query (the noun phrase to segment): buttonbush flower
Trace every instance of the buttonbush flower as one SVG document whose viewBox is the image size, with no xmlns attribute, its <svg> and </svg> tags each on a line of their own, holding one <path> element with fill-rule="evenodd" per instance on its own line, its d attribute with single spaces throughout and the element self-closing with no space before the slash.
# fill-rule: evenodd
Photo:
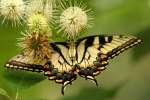
<svg viewBox="0 0 150 100">
<path fill-rule="evenodd" d="M 1 14 L 4 18 L 2 22 L 3 24 L 5 21 L 6 20 L 14 22 L 13 23 L 13 26 L 15 23 L 15 25 L 19 23 L 20 24 L 21 24 L 21 20 L 24 20 L 25 6 L 25 2 L 22 0 L 1 0 L 0 3 L 0 10 Z"/>
<path fill-rule="evenodd" d="M 48 24 L 47 20 L 42 14 L 38 13 L 36 14 L 34 14 L 27 19 L 27 25 L 29 29 L 29 31 L 34 32 L 38 32 L 48 35 L 49 36 L 53 35 L 51 34 L 51 30 Z"/>
<path fill-rule="evenodd" d="M 26 16 L 29 17 L 33 15 L 34 14 L 40 13 L 44 15 L 47 19 L 47 21 L 51 21 L 52 20 L 53 8 L 53 4 L 54 0 L 33 0 L 29 2 L 27 7 L 26 10 Z"/>
<path fill-rule="evenodd" d="M 59 25 L 59 32 L 64 31 L 68 37 L 69 38 L 74 38 L 83 30 L 91 26 L 92 24 L 93 19 L 91 10 L 87 8 L 84 4 L 80 2 L 80 3 L 74 0 L 71 0 L 67 1 L 63 1 L 60 3 L 60 7 L 59 8 L 60 12 L 58 13 L 61 13 L 57 21 L 57 22 Z"/>
<path fill-rule="evenodd" d="M 18 44 L 20 48 L 21 46 L 23 53 L 24 51 L 25 56 L 27 56 L 30 60 L 30 61 L 35 63 L 38 64 L 39 64 L 44 61 L 49 59 L 51 56 L 52 49 L 50 48 L 49 43 L 49 39 L 48 39 L 49 37 L 42 33 L 35 32 L 29 33 L 31 32 L 26 32 L 28 33 L 23 33 L 24 36 L 22 36 L 24 37 L 19 39 L 19 43 Z"/>
</svg>

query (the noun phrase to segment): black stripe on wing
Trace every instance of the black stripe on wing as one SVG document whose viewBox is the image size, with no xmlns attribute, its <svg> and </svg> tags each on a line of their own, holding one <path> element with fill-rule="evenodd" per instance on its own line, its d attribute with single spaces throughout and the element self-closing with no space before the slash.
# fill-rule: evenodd
<svg viewBox="0 0 150 100">
<path fill-rule="evenodd" d="M 22 62 L 18 62 L 18 61 L 13 60 L 8 62 L 5 64 L 5 66 L 6 68 L 17 69 L 29 71 L 36 72 L 43 72 L 44 71 L 43 67 L 44 68 L 42 65 L 32 64 L 27 64 Z"/>
<path fill-rule="evenodd" d="M 113 37 L 114 36 L 110 36 L 100 35 L 99 38 L 99 43 L 100 47 L 103 45 L 107 44 L 105 43 L 110 43 L 112 41 Z"/>
<path fill-rule="evenodd" d="M 89 47 L 93 45 L 94 40 L 95 36 L 88 36 L 90 37 L 86 37 L 79 40 L 77 42 L 76 48 L 80 45 L 85 45 L 83 54 L 82 59 L 80 62 L 77 63 L 81 63 L 83 61 L 88 48 Z M 78 52 L 81 52 L 79 51 L 77 52 L 77 49 L 76 51 L 77 53 L 76 54 L 77 56 L 76 57 L 78 62 L 78 60 Z M 85 43 L 83 44 L 80 43 L 83 41 L 85 40 Z"/>
<path fill-rule="evenodd" d="M 124 51 L 142 42 L 142 40 L 138 38 L 135 38 L 130 40 L 118 47 L 113 49 L 112 51 L 108 53 L 109 58 L 111 58 L 111 59 L 118 55 Z"/>
<path fill-rule="evenodd" d="M 66 59 L 64 56 L 62 51 L 61 48 L 58 47 L 58 45 L 62 45 L 63 46 L 67 49 L 69 49 L 68 44 L 69 43 L 63 42 L 53 42 L 55 43 L 50 43 L 50 45 L 53 49 L 55 52 L 59 53 L 59 54 L 68 65 L 71 65 Z M 64 52 L 67 54 L 68 54 L 68 52 Z"/>
<path fill-rule="evenodd" d="M 118 55 L 129 48 L 130 48 L 142 42 L 142 40 L 136 37 L 132 36 L 128 35 L 130 36 L 117 35 L 113 35 L 115 36 L 99 36 L 99 45 L 100 45 L 98 49 L 103 53 L 106 54 L 108 54 L 106 55 L 110 58 L 112 58 Z"/>
</svg>

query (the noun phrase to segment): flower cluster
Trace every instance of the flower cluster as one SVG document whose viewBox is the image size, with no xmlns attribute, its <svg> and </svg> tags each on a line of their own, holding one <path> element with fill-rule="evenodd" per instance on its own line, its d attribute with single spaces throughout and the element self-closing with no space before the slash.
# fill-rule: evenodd
<svg viewBox="0 0 150 100">
<path fill-rule="evenodd" d="M 28 1 L 18 0 L 1 0 L 0 3 L 0 12 L 2 17 L 3 15 L 4 19 L 2 23 L 3 23 L 7 20 L 9 20 L 17 24 L 16 22 L 22 23 L 22 21 L 31 29 L 34 31 L 37 30 L 50 31 L 49 25 L 52 24 L 51 26 L 55 26 L 54 29 L 59 33 L 64 33 L 69 39 L 71 38 L 75 39 L 78 35 L 80 33 L 85 29 L 86 29 L 93 25 L 92 24 L 93 19 L 92 15 L 92 11 L 86 7 L 86 5 L 76 0 L 57 0 L 58 2 L 58 3 L 53 0 L 32 0 Z M 50 24 L 48 23 L 49 21 L 50 23 Z"/>
<path fill-rule="evenodd" d="M 51 50 L 49 46 L 49 41 L 52 35 L 52 30 L 58 29 L 55 31 L 59 33 L 59 32 L 64 33 L 68 40 L 74 40 L 79 34 L 83 30 L 91 26 L 93 18 L 91 16 L 91 10 L 87 9 L 87 7 L 82 3 L 78 2 L 75 0 L 59 0 L 59 2 L 55 2 L 55 0 L 32 0 L 28 1 L 20 0 L 1 0 L 0 3 L 0 10 L 1 16 L 5 17 L 4 18 L 2 23 L 3 23 L 7 20 L 11 21 L 13 23 L 21 25 L 23 21 L 24 24 L 27 28 L 26 32 L 24 32 L 24 36 L 20 39 L 19 44 L 19 45 L 22 49 L 25 55 L 30 56 L 31 60 L 35 60 L 34 62 L 40 63 L 41 60 L 45 60 L 49 58 L 50 58 Z M 51 29 L 53 25 L 54 26 L 53 29 Z"/>
<path fill-rule="evenodd" d="M 13 26 L 15 23 L 15 25 L 22 24 L 24 21 L 25 23 L 27 19 L 34 14 L 38 13 L 42 13 L 47 19 L 48 20 L 50 21 L 52 19 L 53 5 L 52 7 L 53 0 L 33 0 L 26 2 L 28 1 L 20 0 L 1 0 L 0 3 L 0 12 L 2 17 L 4 17 L 2 23 L 4 23 L 6 21 L 11 21 Z"/>
</svg>

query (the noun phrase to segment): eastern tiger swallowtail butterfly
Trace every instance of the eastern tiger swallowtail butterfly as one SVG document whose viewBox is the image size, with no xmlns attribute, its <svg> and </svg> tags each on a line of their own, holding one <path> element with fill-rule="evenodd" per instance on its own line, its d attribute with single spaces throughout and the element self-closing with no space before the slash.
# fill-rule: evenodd
<svg viewBox="0 0 150 100">
<path fill-rule="evenodd" d="M 106 67 L 105 67 L 108 63 L 110 59 L 116 56 L 125 50 L 140 43 L 141 43 L 141 39 L 138 38 L 133 36 L 115 35 L 112 36 L 108 35 L 100 35 L 98 36 L 91 36 L 80 39 L 74 42 L 58 42 L 50 43 L 50 47 L 51 46 L 53 50 L 51 58 L 47 61 L 43 61 L 43 63 L 39 64 L 37 64 L 33 62 L 29 62 L 27 58 L 24 54 L 25 53 L 21 53 L 17 55 L 8 61 L 5 66 L 8 68 L 12 68 L 25 70 L 37 72 L 44 72 L 44 75 L 49 76 L 47 77 L 51 80 L 55 80 L 56 83 L 62 83 L 62 87 L 61 91 L 63 95 L 64 93 L 64 89 L 67 85 L 72 83 L 72 81 L 76 80 L 77 76 L 77 74 L 82 77 L 93 81 L 98 85 L 97 80 L 96 82 L 95 76 L 99 75 Z"/>
</svg>

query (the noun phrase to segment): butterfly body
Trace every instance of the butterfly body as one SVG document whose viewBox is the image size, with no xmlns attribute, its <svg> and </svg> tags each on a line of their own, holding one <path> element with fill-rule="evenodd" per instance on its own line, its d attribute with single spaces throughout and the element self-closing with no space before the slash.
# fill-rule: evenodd
<svg viewBox="0 0 150 100">
<path fill-rule="evenodd" d="M 48 76 L 50 80 L 54 80 L 58 83 L 62 83 L 62 94 L 64 94 L 64 89 L 67 85 L 72 83 L 72 81 L 76 80 L 77 76 L 77 74 L 80 76 L 93 81 L 98 85 L 97 80 L 96 82 L 95 76 L 99 75 L 102 71 L 106 69 L 106 65 L 108 65 L 109 61 L 109 60 L 118 55 L 125 50 L 137 44 L 141 43 L 141 39 L 138 38 L 133 36 L 115 35 L 99 35 L 95 36 L 90 36 L 83 38 L 76 40 L 78 41 L 66 42 L 56 42 L 50 43 L 50 46 L 52 50 L 51 58 L 44 62 L 46 63 L 39 64 L 37 65 L 41 66 L 40 72 L 42 70 L 46 76 Z M 15 67 L 12 66 L 19 66 L 17 67 L 19 70 L 20 66 L 22 67 L 27 67 L 31 69 L 33 71 L 38 69 L 38 66 L 36 69 L 37 64 L 27 64 L 29 63 L 23 60 L 26 55 L 21 54 L 22 56 L 15 62 L 17 63 L 11 63 L 13 62 L 17 59 L 19 58 L 15 57 L 7 62 L 6 67 L 17 68 Z M 22 66 L 21 62 L 25 64 Z"/>
</svg>

